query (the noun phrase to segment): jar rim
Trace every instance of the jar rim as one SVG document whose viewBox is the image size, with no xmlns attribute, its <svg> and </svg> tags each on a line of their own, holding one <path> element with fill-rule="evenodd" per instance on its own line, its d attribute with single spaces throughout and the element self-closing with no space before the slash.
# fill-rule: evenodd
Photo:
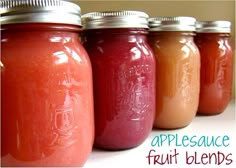
<svg viewBox="0 0 236 168">
<path fill-rule="evenodd" d="M 196 24 L 196 31 L 199 33 L 230 33 L 231 31 L 231 22 L 223 20 L 218 20 L 216 21 L 198 21 Z"/>
<path fill-rule="evenodd" d="M 149 21 L 149 31 L 194 31 L 196 30 L 195 26 L 196 20 L 194 17 L 184 16 L 178 16 L 174 17 L 159 17 L 151 18 L 147 21 Z"/>
<path fill-rule="evenodd" d="M 123 10 L 121 11 L 109 11 L 93 12 L 87 13 L 83 15 L 82 16 L 83 29 L 95 29 L 114 28 L 148 28 L 148 19 L 149 15 L 144 12 L 140 11 Z"/>
<path fill-rule="evenodd" d="M 0 3 L 1 8 L 0 9 L 1 18 L 0 19 L 2 25 L 8 24 L 23 23 L 56 23 L 69 24 L 81 26 L 81 11 L 80 6 L 74 3 L 68 1 L 62 0 L 7 0 L 1 0 Z"/>
</svg>

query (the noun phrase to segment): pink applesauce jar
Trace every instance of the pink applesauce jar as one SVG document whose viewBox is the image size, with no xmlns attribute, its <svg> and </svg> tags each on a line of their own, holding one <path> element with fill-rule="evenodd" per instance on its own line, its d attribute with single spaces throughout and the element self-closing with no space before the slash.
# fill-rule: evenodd
<svg viewBox="0 0 236 168">
<path fill-rule="evenodd" d="M 1 12 L 1 104 L 1 166 L 5 167 L 68 167 L 73 166 L 80 167 L 84 165 L 92 149 L 94 137 L 93 95 L 92 80 L 92 73 L 91 64 L 87 53 L 79 41 L 78 33 L 81 27 L 80 8 L 78 5 L 66 1 L 52 0 L 0 0 Z"/>
<path fill-rule="evenodd" d="M 146 139 L 152 128 L 155 110 L 155 60 L 151 49 L 147 43 L 146 39 L 148 24 L 148 14 L 137 11 L 115 11 L 113 12 L 94 12 L 83 15 L 82 18 L 84 29 L 84 45 L 91 59 L 93 71 L 94 94 L 95 112 L 95 146 L 101 148 L 113 150 L 128 149 L 140 145 Z"/>
</svg>

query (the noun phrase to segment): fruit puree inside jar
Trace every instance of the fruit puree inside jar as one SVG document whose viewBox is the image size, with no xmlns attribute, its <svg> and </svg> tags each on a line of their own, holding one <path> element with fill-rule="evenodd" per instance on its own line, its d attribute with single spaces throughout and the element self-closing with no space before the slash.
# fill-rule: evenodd
<svg viewBox="0 0 236 168">
<path fill-rule="evenodd" d="M 102 148 L 115 150 L 120 149 L 125 149 L 137 146 L 144 141 L 152 129 L 155 109 L 155 60 L 151 49 L 146 41 L 146 29 L 102 29 L 100 30 L 89 30 L 85 32 L 86 39 L 85 46 L 89 54 L 92 64 L 93 69 L 94 89 L 95 113 L 95 146 Z"/>
<path fill-rule="evenodd" d="M 92 149 L 94 134 L 93 111 L 92 80 L 92 74 L 91 65 L 87 54 L 83 47 L 79 42 L 78 35 L 79 28 L 75 26 L 59 24 L 35 24 L 25 24 L 3 25 L 1 28 L 1 61 L 3 65 L 1 69 L 1 127 L 1 165 L 4 166 L 59 166 L 82 166 L 85 162 Z"/>
<path fill-rule="evenodd" d="M 230 37 L 228 33 L 197 33 L 195 41 L 199 49 L 201 56 L 201 84 L 200 97 L 198 111 L 199 114 L 217 114 L 223 112 L 226 108 L 228 104 L 231 99 L 232 91 L 233 69 L 233 53 L 230 42 L 229 37 Z"/>
<path fill-rule="evenodd" d="M 167 129 L 180 128 L 188 125 L 192 121 L 196 114 L 198 105 L 199 98 L 200 76 L 200 61 L 199 52 L 196 46 L 193 41 L 193 37 L 191 32 L 177 32 L 170 31 L 166 32 L 150 32 L 149 38 L 149 42 L 153 49 L 154 53 L 156 57 L 156 73 L 157 71 L 156 78 L 157 76 L 156 84 L 157 88 L 156 93 L 156 102 L 157 104 L 156 115 L 154 123 L 154 127 Z"/>
</svg>

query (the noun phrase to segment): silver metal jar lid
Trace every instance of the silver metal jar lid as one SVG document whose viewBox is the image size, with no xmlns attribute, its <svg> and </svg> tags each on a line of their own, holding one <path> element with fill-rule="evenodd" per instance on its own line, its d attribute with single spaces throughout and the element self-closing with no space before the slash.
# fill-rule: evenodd
<svg viewBox="0 0 236 168">
<path fill-rule="evenodd" d="M 67 1 L 59 0 L 1 0 L 0 3 L 0 13 L 1 15 L 0 20 L 2 25 L 8 24 L 21 23 L 57 23 L 68 24 L 77 25 L 81 26 L 81 10 L 79 6 L 73 3 Z"/>
<path fill-rule="evenodd" d="M 195 25 L 196 21 L 196 19 L 192 17 L 183 16 L 180 16 L 176 17 L 164 17 L 150 18 L 149 21 L 149 31 L 195 31 L 196 29 Z"/>
<path fill-rule="evenodd" d="M 227 21 L 201 21 L 197 22 L 196 26 L 196 30 L 197 32 L 214 33 L 230 33 L 231 31 L 231 22 Z"/>
<path fill-rule="evenodd" d="M 113 28 L 148 28 L 148 17 L 149 17 L 146 13 L 139 11 L 104 11 L 102 12 L 93 12 L 82 15 L 82 21 L 84 30 L 85 29 L 94 29 Z"/>
</svg>

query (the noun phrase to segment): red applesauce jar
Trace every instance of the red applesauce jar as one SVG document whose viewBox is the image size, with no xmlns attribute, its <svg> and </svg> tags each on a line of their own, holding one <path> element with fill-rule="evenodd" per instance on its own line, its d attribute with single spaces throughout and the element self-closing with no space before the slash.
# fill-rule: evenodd
<svg viewBox="0 0 236 168">
<path fill-rule="evenodd" d="M 92 149 L 94 137 L 93 96 L 92 79 L 92 72 L 90 60 L 85 50 L 79 41 L 78 33 L 81 27 L 80 8 L 78 5 L 66 1 L 52 0 L 3 0 L 0 2 L 1 10 L 1 105 L 1 166 L 14 167 L 65 167 L 74 166 L 78 167 L 83 166 L 89 155 Z"/>
<path fill-rule="evenodd" d="M 100 148 L 112 150 L 119 150 L 131 148 L 140 145 L 147 137 L 151 131 L 154 118 L 155 108 L 155 61 L 152 51 L 147 43 L 146 39 L 148 24 L 148 14 L 138 11 L 112 11 L 110 12 L 94 12 L 83 15 L 82 20 L 84 28 L 84 45 L 88 52 L 92 63 L 93 72 L 95 116 L 95 146 Z"/>
<path fill-rule="evenodd" d="M 230 30 L 231 23 L 228 21 L 202 21 L 197 23 L 197 36 L 195 37 L 195 41 L 199 49 L 201 56 L 201 75 L 200 96 L 198 110 L 198 114 L 211 115 L 222 113 L 225 110 L 231 99 L 232 93 L 233 69 L 233 50 L 230 41 L 230 36 L 231 28 Z"/>
</svg>

